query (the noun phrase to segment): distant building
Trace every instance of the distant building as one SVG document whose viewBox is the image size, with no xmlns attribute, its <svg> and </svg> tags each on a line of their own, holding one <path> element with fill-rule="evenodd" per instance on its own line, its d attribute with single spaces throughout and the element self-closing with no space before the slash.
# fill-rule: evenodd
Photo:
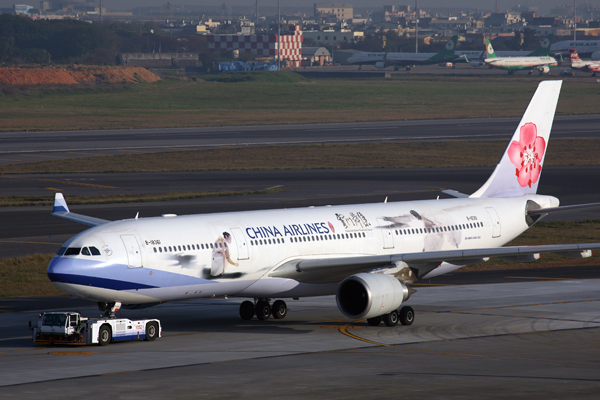
<svg viewBox="0 0 600 400">
<path fill-rule="evenodd" d="M 287 60 L 292 66 L 299 67 L 302 54 L 302 49 L 303 33 L 300 26 L 290 25 L 287 32 L 281 35 L 280 39 L 275 35 L 207 35 L 210 49 L 221 50 L 239 50 L 239 52 L 251 53 L 259 57 L 270 58 L 276 58 L 280 56 L 282 60 Z"/>
<path fill-rule="evenodd" d="M 314 3 L 314 15 L 316 19 L 318 19 L 329 16 L 333 17 L 338 20 L 351 20 L 353 17 L 353 5 L 346 3 Z"/>
<path fill-rule="evenodd" d="M 332 60 L 330 52 L 326 48 L 322 47 L 304 47 L 302 50 L 302 59 L 301 66 L 315 66 L 317 65 L 322 66 L 327 62 L 331 62 Z"/>
<path fill-rule="evenodd" d="M 29 11 L 30 10 L 34 8 L 35 7 L 28 5 L 16 4 L 14 5 L 13 6 L 13 10 L 15 14 L 20 15 L 27 15 Z"/>
</svg>

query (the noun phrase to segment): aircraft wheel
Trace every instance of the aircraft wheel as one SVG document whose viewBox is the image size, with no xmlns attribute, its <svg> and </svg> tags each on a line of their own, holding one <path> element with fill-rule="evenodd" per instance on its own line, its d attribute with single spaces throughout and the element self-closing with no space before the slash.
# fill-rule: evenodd
<svg viewBox="0 0 600 400">
<path fill-rule="evenodd" d="M 597 75 L 595 72 L 591 74 L 592 77 L 596 77 Z"/>
<path fill-rule="evenodd" d="M 110 326 L 111 325 L 105 324 L 100 327 L 99 334 L 99 345 L 101 346 L 105 346 L 109 344 L 112 340 L 112 334 Z"/>
<path fill-rule="evenodd" d="M 278 300 L 273 303 L 271 310 L 272 314 L 275 319 L 283 319 L 286 317 L 287 313 L 287 306 L 285 302 L 281 300 Z"/>
<path fill-rule="evenodd" d="M 241 318 L 244 320 L 250 320 L 254 317 L 255 313 L 255 308 L 254 304 L 250 301 L 245 301 L 240 304 L 240 306 L 239 313 Z"/>
<path fill-rule="evenodd" d="M 256 315 L 259 320 L 267 320 L 271 314 L 271 310 L 268 302 L 264 301 L 259 301 L 256 306 Z"/>
<path fill-rule="evenodd" d="M 370 318 L 367 319 L 367 323 L 371 326 L 377 326 L 381 323 L 382 317 L 380 316 L 376 317 Z"/>
<path fill-rule="evenodd" d="M 398 317 L 398 313 L 397 311 L 393 311 L 384 315 L 382 318 L 386 326 L 390 327 L 395 326 L 397 325 L 399 321 Z"/>
<path fill-rule="evenodd" d="M 147 341 L 153 341 L 158 337 L 158 333 L 159 331 L 156 322 L 151 322 L 146 325 L 146 334 L 144 340 Z"/>
<path fill-rule="evenodd" d="M 400 309 L 399 318 L 402 325 L 412 325 L 414 321 L 415 316 L 413 308 L 409 306 L 405 306 Z"/>
</svg>

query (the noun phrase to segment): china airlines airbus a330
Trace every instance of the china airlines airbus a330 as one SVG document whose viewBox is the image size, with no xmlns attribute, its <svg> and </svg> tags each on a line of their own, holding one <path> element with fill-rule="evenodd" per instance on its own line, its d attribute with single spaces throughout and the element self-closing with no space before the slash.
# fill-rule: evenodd
<svg viewBox="0 0 600 400">
<path fill-rule="evenodd" d="M 590 257 L 591 250 L 600 248 L 600 243 L 507 247 L 501 247 L 522 233 L 546 215 L 568 209 L 596 206 L 586 205 L 559 207 L 559 200 L 553 196 L 536 195 L 562 81 L 545 81 L 540 84 L 493 174 L 481 188 L 471 195 L 448 191 L 456 198 L 417 201 L 207 214 L 183 216 L 168 214 L 158 217 L 108 221 L 71 213 L 62 195 L 57 193 L 53 215 L 93 226 L 67 241 L 48 266 L 48 276 L 55 285 L 72 295 L 97 302 L 101 310 L 113 315 L 121 306 L 143 307 L 184 299 L 226 297 L 248 298 L 239 306 L 242 319 L 284 318 L 288 310 L 283 299 L 336 294 L 339 310 L 350 319 L 366 319 L 372 325 L 412 324 L 414 317 L 413 308 L 403 305 L 414 291 L 409 286 L 418 280 L 448 273 L 468 264 L 484 262 L 491 256 L 521 262 L 537 259 L 540 253 L 553 253 L 574 257 Z"/>
</svg>

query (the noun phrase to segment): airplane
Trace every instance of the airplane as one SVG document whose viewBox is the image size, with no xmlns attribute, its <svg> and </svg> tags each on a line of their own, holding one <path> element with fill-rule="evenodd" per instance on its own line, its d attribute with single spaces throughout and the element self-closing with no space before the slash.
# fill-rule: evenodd
<svg viewBox="0 0 600 400">
<path fill-rule="evenodd" d="M 571 68 L 584 72 L 591 72 L 591 77 L 595 77 L 597 72 L 600 72 L 600 61 L 585 61 L 581 60 L 576 49 L 570 49 L 571 64 Z"/>
<path fill-rule="evenodd" d="M 242 319 L 285 318 L 288 306 L 283 299 L 335 295 L 339 310 L 348 318 L 367 321 L 369 325 L 411 325 L 415 318 L 414 309 L 404 303 L 416 292 L 410 285 L 418 281 L 451 272 L 468 264 L 481 263 L 493 256 L 516 262 L 534 261 L 544 252 L 579 258 L 590 258 L 592 250 L 600 249 L 599 243 L 502 247 L 547 215 L 574 209 L 597 207 L 600 203 L 560 207 L 556 197 L 537 193 L 562 81 L 543 81 L 538 87 L 502 157 L 486 183 L 470 195 L 451 190 L 445 191 L 454 198 L 414 201 L 377 203 L 188 215 L 165 214 L 161 216 L 110 221 L 71 212 L 62 193 L 56 193 L 52 215 L 92 227 L 64 243 L 49 264 L 47 275 L 56 286 L 69 294 L 96 302 L 101 310 L 111 317 L 120 307 L 141 308 L 171 301 L 207 298 L 248 298 L 240 304 L 239 314 Z"/>
<path fill-rule="evenodd" d="M 558 65 L 556 59 L 550 56 L 515 57 L 498 57 L 495 53 L 489 39 L 486 39 L 486 52 L 487 58 L 483 61 L 488 65 L 495 68 L 508 70 L 508 74 L 513 74 L 515 70 L 521 70 L 528 69 L 531 75 L 533 69 L 537 69 L 540 73 L 540 75 L 549 73 L 551 67 L 555 67 Z"/>
<path fill-rule="evenodd" d="M 351 64 L 374 64 L 376 68 L 383 69 L 392 66 L 405 66 L 406 70 L 410 70 L 410 65 L 429 65 L 454 60 L 456 57 L 454 53 L 458 37 L 456 34 L 447 43 L 442 51 L 438 53 L 416 53 L 378 52 L 374 53 L 364 52 L 356 53 L 347 59 L 346 63 Z"/>
<path fill-rule="evenodd" d="M 582 56 L 588 57 L 592 60 L 600 60 L 600 40 L 568 40 L 566 41 L 562 41 L 552 44 L 550 50 L 554 56 L 558 55 L 567 56 L 570 54 L 570 49 L 574 49 Z"/>
<path fill-rule="evenodd" d="M 546 56 L 550 55 L 550 46 L 553 38 L 553 34 L 550 34 L 543 39 L 535 50 L 531 51 L 499 51 L 495 52 L 498 57 L 519 57 L 542 56 Z M 487 54 L 485 50 L 477 51 L 479 50 L 466 50 L 462 51 L 456 51 L 456 55 L 461 56 L 465 62 L 469 62 L 472 67 L 480 67 L 486 65 L 484 61 Z"/>
</svg>

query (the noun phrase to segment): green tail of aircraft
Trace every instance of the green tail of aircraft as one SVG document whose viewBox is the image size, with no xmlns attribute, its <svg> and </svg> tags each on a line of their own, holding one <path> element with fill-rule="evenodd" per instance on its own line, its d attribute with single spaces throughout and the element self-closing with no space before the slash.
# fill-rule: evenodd
<svg viewBox="0 0 600 400">
<path fill-rule="evenodd" d="M 431 61 L 436 61 L 434 62 L 450 60 L 455 58 L 455 51 L 457 43 L 458 36 L 456 35 L 451 37 L 451 38 L 447 43 L 442 51 L 436 54 L 429 59 Z"/>
<path fill-rule="evenodd" d="M 548 56 L 550 52 L 550 49 L 553 38 L 553 34 L 550 34 L 540 42 L 540 46 L 528 55 L 529 56 Z"/>
</svg>

